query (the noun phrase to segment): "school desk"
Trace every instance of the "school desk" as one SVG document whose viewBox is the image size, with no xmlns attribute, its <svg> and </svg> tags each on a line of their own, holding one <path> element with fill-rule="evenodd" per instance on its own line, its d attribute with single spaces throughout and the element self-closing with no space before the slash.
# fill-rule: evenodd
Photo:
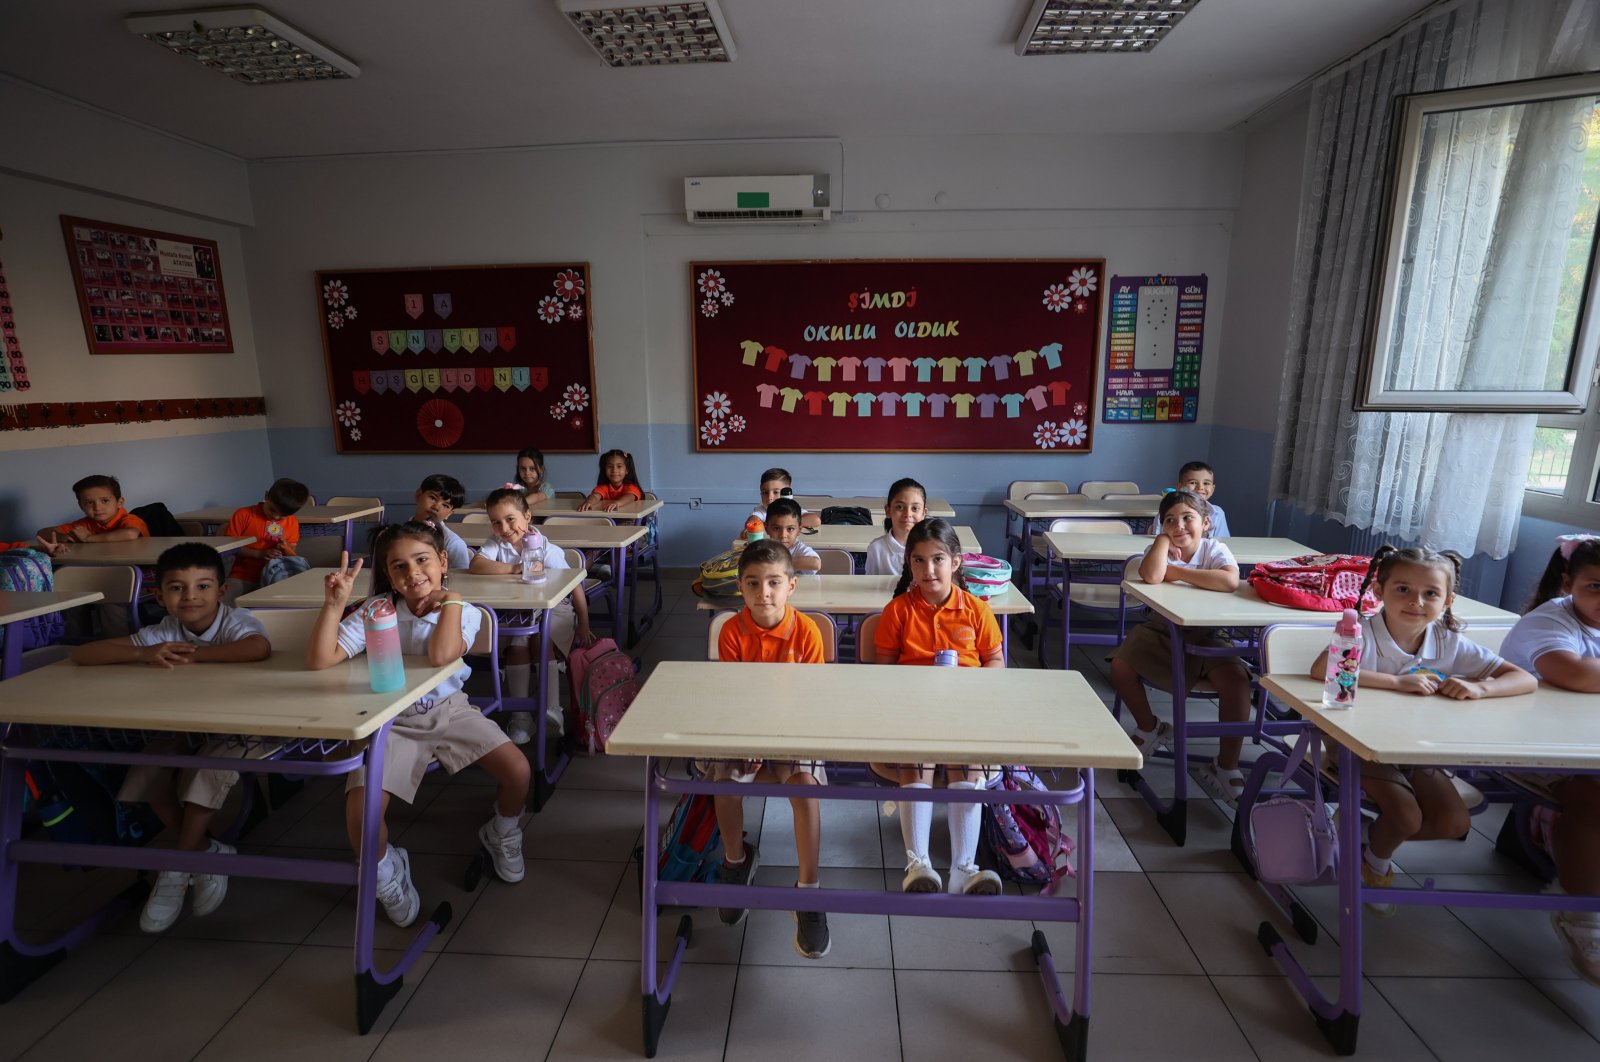
<svg viewBox="0 0 1600 1062">
<path fill-rule="evenodd" d="M 192 853 L 167 848 L 57 843 L 22 838 L 24 771 L 29 760 L 215 768 L 252 773 L 341 776 L 364 764 L 371 778 L 381 777 L 387 736 L 394 717 L 461 667 L 459 660 L 435 668 L 420 656 L 405 656 L 405 685 L 392 693 L 371 693 L 365 655 L 322 671 L 306 670 L 305 653 L 314 613 L 279 613 L 267 620 L 274 651 L 268 660 L 253 663 L 197 664 L 167 670 L 125 665 L 86 667 L 63 661 L 8 680 L 0 704 L 0 724 L 9 724 L 0 758 L 0 998 L 8 999 L 65 957 L 66 952 L 148 893 L 148 882 L 136 882 L 100 911 L 56 938 L 41 944 L 22 939 L 16 917 L 19 866 L 25 862 L 210 873 L 356 886 L 357 916 L 354 948 L 358 1029 L 364 1034 L 401 985 L 403 976 L 452 915 L 448 903 L 441 903 L 424 922 L 403 957 L 386 971 L 373 961 L 377 847 L 381 786 L 367 786 L 360 859 L 303 860 L 273 855 Z M 190 735 L 195 749 L 214 739 L 267 758 L 204 757 L 142 751 L 157 731 Z"/>
<path fill-rule="evenodd" d="M 354 553 L 354 523 L 369 516 L 381 517 L 385 508 L 381 505 L 305 505 L 293 515 L 302 526 L 344 524 L 344 550 Z M 238 507 L 210 506 L 176 515 L 176 520 L 201 522 L 210 532 L 222 527 L 229 522 Z"/>
<path fill-rule="evenodd" d="M 1183 628 L 1229 628 L 1254 631 L 1279 623 L 1332 626 L 1342 617 L 1340 613 L 1299 610 L 1264 602 L 1247 583 L 1232 593 L 1222 593 L 1178 583 L 1148 584 L 1134 578 L 1120 584 L 1127 596 L 1142 603 L 1168 623 L 1172 652 L 1171 674 L 1182 676 L 1185 652 L 1208 656 L 1238 655 L 1237 651 L 1189 646 L 1182 639 Z M 1174 798 L 1166 805 L 1142 777 L 1135 776 L 1134 783 L 1176 844 L 1184 844 L 1186 821 L 1188 739 L 1196 737 L 1243 736 L 1255 741 L 1300 732 L 1299 723 L 1267 721 L 1260 704 L 1253 720 L 1239 723 L 1189 723 L 1186 717 L 1187 692 L 1182 681 L 1172 683 Z M 1459 595 L 1452 606 L 1454 614 L 1469 625 L 1476 623 L 1513 624 L 1518 615 Z"/>
<path fill-rule="evenodd" d="M 547 762 L 547 721 L 550 630 L 540 614 L 566 599 L 587 575 L 585 569 L 551 569 L 542 583 L 524 584 L 514 575 L 450 574 L 448 587 L 473 604 L 494 610 L 502 628 L 509 633 L 539 635 L 533 657 L 539 671 L 528 709 L 535 718 L 533 810 L 538 813 L 550 797 L 571 759 L 565 748 L 553 767 Z M 325 599 L 324 578 L 336 569 L 318 567 L 241 596 L 236 604 L 250 609 L 320 608 Z M 358 601 L 370 594 L 370 572 L 364 569 L 355 578 L 350 600 Z M 516 699 L 504 697 L 506 710 L 522 710 Z"/>
<path fill-rule="evenodd" d="M 825 508 L 849 506 L 867 509 L 876 519 L 881 520 L 885 514 L 886 500 L 883 496 L 847 496 L 795 495 L 794 500 L 807 510 L 819 513 Z M 953 506 L 945 499 L 940 497 L 927 497 L 925 508 L 925 516 L 952 519 L 956 516 Z"/>
<path fill-rule="evenodd" d="M 638 636 L 633 621 L 633 599 L 629 584 L 628 557 L 633 548 L 647 536 L 648 530 L 643 524 L 624 524 L 614 525 L 596 521 L 586 521 L 581 524 L 565 523 L 541 526 L 541 530 L 558 546 L 588 551 L 604 550 L 610 553 L 611 576 L 607 583 L 612 600 L 612 636 L 625 648 L 631 648 Z"/>
<path fill-rule="evenodd" d="M 875 525 L 824 525 L 816 529 L 814 533 L 803 533 L 798 540 L 814 549 L 832 548 L 845 550 L 852 553 L 865 554 L 872 541 L 885 534 L 880 523 Z M 981 545 L 975 532 L 970 526 L 960 525 L 955 527 L 963 552 L 982 553 Z"/>
<path fill-rule="evenodd" d="M 60 591 L 0 591 L 0 629 L 4 635 L 3 659 L 0 663 L 0 679 L 9 679 L 20 671 L 23 651 L 23 640 L 20 627 L 15 631 L 6 629 L 20 622 L 103 600 L 103 594 L 97 591 L 82 592 Z"/>
<path fill-rule="evenodd" d="M 1069 1059 L 1085 1056 L 1089 1012 L 1093 869 L 1094 768 L 1136 769 L 1142 758 L 1080 674 L 1067 672 L 1013 669 L 671 662 L 659 663 L 608 742 L 608 753 L 646 756 L 641 982 L 646 1056 L 654 1055 L 693 924 L 683 916 L 668 968 L 657 978 L 657 905 L 672 905 L 1077 922 L 1072 1001 L 1067 1003 L 1043 933 L 1035 930 L 1032 950 L 1053 1011 L 1058 1037 Z M 778 798 L 800 795 L 828 799 L 1077 805 L 1076 877 L 1060 889 L 1076 894 L 974 897 L 864 889 L 844 890 L 658 881 L 657 868 L 661 824 L 659 794 L 706 793 Z M 801 787 L 669 779 L 665 761 L 675 757 L 860 762 L 1026 764 L 1034 769 L 1067 768 L 1068 789 L 1050 791 L 910 789 L 839 785 Z M 985 717 L 995 705 L 1006 705 L 1007 726 L 997 727 Z"/>
<path fill-rule="evenodd" d="M 1600 911 L 1600 897 L 1466 890 L 1366 886 L 1361 879 L 1359 764 L 1363 761 L 1400 765 L 1492 768 L 1500 772 L 1586 773 L 1600 771 L 1600 713 L 1595 712 L 1595 696 L 1542 686 L 1530 695 L 1465 701 L 1362 688 L 1351 710 L 1326 710 L 1321 705 L 1322 683 L 1307 676 L 1270 674 L 1260 681 L 1276 700 L 1300 713 L 1310 723 L 1293 754 L 1304 753 L 1309 764 L 1320 763 L 1318 744 L 1323 738 L 1338 747 L 1339 830 L 1339 992 L 1333 1001 L 1322 994 L 1271 923 L 1262 923 L 1256 936 L 1312 1010 L 1316 1024 L 1340 1055 L 1355 1052 L 1362 992 L 1363 902 L 1370 901 L 1410 905 Z M 1284 754 L 1273 751 L 1251 776 L 1236 820 L 1244 824 L 1268 773 L 1289 766 Z M 1316 800 L 1324 800 L 1320 784 L 1298 785 L 1286 778 L 1273 792 L 1299 796 L 1314 788 Z M 1303 784 L 1308 776 L 1291 768 L 1291 773 Z"/>
<path fill-rule="evenodd" d="M 180 544 L 196 542 L 211 546 L 223 555 L 254 543 L 254 537 L 195 537 L 184 536 L 180 537 L 150 537 L 124 541 L 74 543 L 68 551 L 53 559 L 56 566 L 154 566 L 164 550 Z"/>
<path fill-rule="evenodd" d="M 1031 593 L 1034 589 L 1031 545 L 1035 531 L 1035 521 L 1045 522 L 1059 518 L 1145 520 L 1153 519 L 1157 515 L 1159 501 L 1151 499 L 1095 499 L 1079 497 L 1031 498 L 1017 500 L 1007 499 L 1004 504 L 1006 511 L 1005 541 L 1011 542 L 1014 535 L 1019 534 L 1022 545 L 1020 564 L 1023 580 L 1021 585 Z M 1014 521 L 1020 520 L 1020 533 L 1014 529 Z"/>
</svg>

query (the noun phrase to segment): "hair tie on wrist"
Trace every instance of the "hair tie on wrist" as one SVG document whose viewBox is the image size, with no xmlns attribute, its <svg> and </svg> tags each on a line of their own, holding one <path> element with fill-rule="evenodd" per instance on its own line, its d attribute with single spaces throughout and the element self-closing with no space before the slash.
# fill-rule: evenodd
<svg viewBox="0 0 1600 1062">
<path fill-rule="evenodd" d="M 1565 560 L 1570 560 L 1575 550 L 1581 545 L 1588 542 L 1600 542 L 1600 535 L 1584 533 L 1560 535 L 1556 540 L 1558 549 Z"/>
</svg>

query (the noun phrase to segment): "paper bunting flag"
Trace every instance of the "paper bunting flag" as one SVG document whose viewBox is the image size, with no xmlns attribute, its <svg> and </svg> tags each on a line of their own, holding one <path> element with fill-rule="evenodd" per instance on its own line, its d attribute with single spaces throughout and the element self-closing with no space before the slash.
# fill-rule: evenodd
<svg viewBox="0 0 1600 1062">
<path fill-rule="evenodd" d="M 511 380 L 513 385 L 520 391 L 525 391 L 530 383 L 530 371 L 528 367 L 524 366 L 513 367 L 511 371 Z"/>
<path fill-rule="evenodd" d="M 424 302 L 422 294 L 404 294 L 404 304 L 405 312 L 413 319 L 419 318 L 424 310 Z"/>
<path fill-rule="evenodd" d="M 463 328 L 459 330 L 460 334 L 460 347 L 470 353 L 475 352 L 479 344 L 479 331 L 475 328 Z"/>
<path fill-rule="evenodd" d="M 516 327 L 497 328 L 498 342 L 499 349 L 506 351 L 514 349 L 516 342 Z"/>
<path fill-rule="evenodd" d="M 531 373 L 531 381 L 536 391 L 541 392 L 547 388 L 549 382 L 548 377 L 548 367 L 534 367 Z"/>
<path fill-rule="evenodd" d="M 435 293 L 433 297 L 434 310 L 439 317 L 448 319 L 453 311 L 453 303 L 452 296 L 448 293 Z"/>
<path fill-rule="evenodd" d="M 388 393 L 390 389 L 389 384 L 389 373 L 386 371 L 375 371 L 370 374 L 370 381 L 373 392 L 380 395 Z"/>
<path fill-rule="evenodd" d="M 439 369 L 430 367 L 422 369 L 422 382 L 424 387 L 432 393 L 437 391 L 440 385 L 441 378 Z"/>
<path fill-rule="evenodd" d="M 461 389 L 465 392 L 469 393 L 476 389 L 477 385 L 476 373 L 474 369 L 468 368 L 463 368 L 458 370 L 458 382 Z"/>
<path fill-rule="evenodd" d="M 478 329 L 480 345 L 485 352 L 492 353 L 498 348 L 498 334 L 496 328 L 488 327 Z"/>
<path fill-rule="evenodd" d="M 407 389 L 414 393 L 418 392 L 421 388 L 422 384 L 422 369 L 406 369 L 404 372 L 404 382 Z"/>
<path fill-rule="evenodd" d="M 425 332 L 422 330 L 408 330 L 407 335 L 407 348 L 414 354 L 420 354 L 425 348 Z"/>
<path fill-rule="evenodd" d="M 460 329 L 453 328 L 443 330 L 443 345 L 446 350 L 453 354 L 459 351 L 461 347 L 461 334 Z"/>
<path fill-rule="evenodd" d="M 431 353 L 437 354 L 443 348 L 443 331 L 439 329 L 428 329 L 425 333 L 425 345 L 427 350 Z"/>
<path fill-rule="evenodd" d="M 389 332 L 381 330 L 375 330 L 370 333 L 371 346 L 373 350 L 380 355 L 387 353 L 390 349 L 389 344 Z"/>
<path fill-rule="evenodd" d="M 352 375 L 354 387 L 359 394 L 365 395 L 369 393 L 372 383 L 369 372 L 365 371 L 354 371 Z"/>
<path fill-rule="evenodd" d="M 388 382 L 388 388 L 390 393 L 398 395 L 404 387 L 404 370 L 395 369 L 393 370 L 387 370 L 385 374 Z"/>
<path fill-rule="evenodd" d="M 440 379 L 441 385 L 447 392 L 454 392 L 458 384 L 460 370 L 455 368 L 445 368 L 440 371 Z"/>
<path fill-rule="evenodd" d="M 494 367 L 492 371 L 493 385 L 503 393 L 510 388 L 512 381 L 512 371 L 510 367 Z"/>
<path fill-rule="evenodd" d="M 389 330 L 388 335 L 388 349 L 398 354 L 406 353 L 408 346 L 408 332 L 404 330 Z"/>
<path fill-rule="evenodd" d="M 479 367 L 474 370 L 476 383 L 478 390 L 487 391 L 494 386 L 494 376 L 495 370 L 491 367 Z"/>
</svg>

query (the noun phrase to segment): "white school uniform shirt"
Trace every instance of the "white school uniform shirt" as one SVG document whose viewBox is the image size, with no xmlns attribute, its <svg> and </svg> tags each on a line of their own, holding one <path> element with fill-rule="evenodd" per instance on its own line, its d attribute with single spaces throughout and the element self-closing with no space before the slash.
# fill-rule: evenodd
<svg viewBox="0 0 1600 1062">
<path fill-rule="evenodd" d="M 1218 505 L 1210 502 L 1210 510 L 1211 527 L 1206 533 L 1206 538 L 1226 538 L 1231 536 L 1224 510 Z"/>
<path fill-rule="evenodd" d="M 1571 596 L 1548 600 L 1519 619 L 1502 644 L 1501 653 L 1505 659 L 1537 676 L 1536 662 L 1545 654 L 1557 651 L 1570 652 L 1582 658 L 1600 658 L 1600 630 L 1590 627 L 1579 618 L 1572 606 Z"/>
<path fill-rule="evenodd" d="M 1188 561 L 1169 559 L 1168 564 L 1199 570 L 1217 570 L 1232 566 L 1237 568 L 1237 562 L 1228 547 L 1223 543 L 1214 539 L 1202 538 L 1192 558 Z"/>
<path fill-rule="evenodd" d="M 503 563 L 520 564 L 522 553 L 521 543 L 511 543 L 497 537 L 491 537 L 478 551 L 478 555 L 492 561 Z M 565 569 L 569 567 L 563 549 L 541 534 L 542 545 L 541 558 L 544 562 L 546 569 Z"/>
<path fill-rule="evenodd" d="M 402 655 L 427 657 L 429 641 L 441 619 L 448 619 L 450 613 L 458 613 L 462 637 L 468 649 L 474 643 L 481 624 L 479 609 L 468 602 L 437 608 L 427 616 L 417 618 L 402 598 L 395 602 L 399 639 Z M 338 632 L 338 645 L 352 658 L 366 651 L 365 630 L 361 609 L 357 609 L 341 622 Z M 418 710 L 425 711 L 462 689 L 471 672 L 471 668 L 464 665 L 413 704 Z"/>
<path fill-rule="evenodd" d="M 449 570 L 465 572 L 469 568 L 473 553 L 471 549 L 457 533 L 445 525 L 440 525 L 444 541 Z"/>
<path fill-rule="evenodd" d="M 819 556 L 815 550 L 798 538 L 790 549 L 791 559 L 816 558 Z"/>
<path fill-rule="evenodd" d="M 247 610 L 223 604 L 219 609 L 217 616 L 204 633 L 196 634 L 188 630 L 176 617 L 169 615 L 156 624 L 142 628 L 131 635 L 132 643 L 143 648 L 171 642 L 185 642 L 204 647 L 231 644 L 256 635 L 267 637 L 267 632 L 262 623 Z"/>
<path fill-rule="evenodd" d="M 1489 677 L 1503 662 L 1501 657 L 1459 633 L 1451 631 L 1439 620 L 1427 627 L 1421 646 L 1415 654 L 1408 653 L 1394 641 L 1381 612 L 1365 620 L 1361 668 L 1389 675 L 1404 675 L 1419 669 L 1434 670 L 1448 676 L 1474 681 Z"/>
<path fill-rule="evenodd" d="M 886 533 L 870 543 L 867 551 L 865 563 L 865 575 L 899 575 L 903 571 L 906 550 L 904 544 L 896 541 L 891 533 Z"/>
</svg>

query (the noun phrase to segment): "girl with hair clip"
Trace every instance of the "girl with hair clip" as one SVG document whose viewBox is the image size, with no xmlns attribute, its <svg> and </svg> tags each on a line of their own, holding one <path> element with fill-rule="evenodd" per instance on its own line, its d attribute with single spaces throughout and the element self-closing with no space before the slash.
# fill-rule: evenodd
<svg viewBox="0 0 1600 1062">
<path fill-rule="evenodd" d="M 548 481 L 543 453 L 538 448 L 528 447 L 518 451 L 516 458 L 516 473 L 513 485 L 525 493 L 529 504 L 538 504 L 555 498 L 556 490 Z"/>
<path fill-rule="evenodd" d="M 884 526 L 885 534 L 869 543 L 864 569 L 866 575 L 901 575 L 905 559 L 909 533 L 926 515 L 927 496 L 925 488 L 913 478 L 902 478 L 892 483 L 886 498 Z"/>
<path fill-rule="evenodd" d="M 464 665 L 406 709 L 392 723 L 385 750 L 381 810 L 385 814 L 391 795 L 412 803 L 428 766 L 437 759 L 451 774 L 479 763 L 498 785 L 491 816 L 477 833 L 500 879 L 519 882 L 525 874 L 520 820 L 530 785 L 529 762 L 498 727 L 470 703 L 462 690 L 471 670 Z M 425 656 L 433 667 L 459 660 L 472 646 L 480 628 L 480 613 L 445 586 L 447 562 L 442 534 L 431 524 L 411 521 L 379 527 L 372 536 L 371 595 L 368 601 L 388 595 L 395 610 L 402 654 Z M 327 669 L 367 650 L 362 609 L 341 619 L 363 561 L 350 565 L 348 552 L 342 552 L 339 568 L 325 576 L 325 601 L 314 623 L 306 653 L 309 670 Z M 378 839 L 377 898 L 395 925 L 408 927 L 420 911 L 420 897 L 411 880 L 408 851 L 389 845 L 387 826 L 380 822 Z M 360 853 L 365 784 L 364 768 L 347 775 L 346 824 L 352 850 Z"/>
<path fill-rule="evenodd" d="M 611 449 L 600 455 L 599 468 L 596 486 L 579 507 L 579 511 L 616 511 L 630 500 L 637 501 L 643 500 L 643 489 L 637 476 L 634 461 L 630 453 L 619 449 Z"/>
<path fill-rule="evenodd" d="M 1460 557 L 1421 547 L 1401 549 L 1385 544 L 1376 551 L 1358 597 L 1375 584 L 1382 608 L 1367 620 L 1359 680 L 1361 686 L 1424 695 L 1438 694 L 1458 700 L 1512 696 L 1532 692 L 1537 683 L 1531 674 L 1459 634 L 1464 627 L 1450 612 L 1460 574 Z M 1470 815 L 1450 776 L 1442 769 L 1361 762 L 1361 789 L 1379 808 L 1376 821 L 1363 821 L 1363 882 L 1384 887 L 1393 883 L 1392 856 L 1403 841 L 1462 838 L 1470 828 Z M 1313 663 L 1310 674 L 1319 679 L 1326 675 L 1326 650 Z M 1393 915 L 1397 905 L 1368 902 L 1368 907 L 1381 916 Z"/>
<path fill-rule="evenodd" d="M 908 530 L 905 546 L 906 561 L 893 599 L 884 608 L 873 640 L 880 663 L 929 666 L 940 651 L 955 651 L 959 667 L 1004 667 L 1001 633 L 987 602 L 968 593 L 962 584 L 960 543 L 952 525 L 941 518 L 924 520 Z M 951 856 L 948 891 L 955 894 L 996 895 L 1002 890 L 999 877 L 991 870 L 980 870 L 975 863 L 981 820 L 981 804 L 948 804 Z M 902 887 L 905 892 L 938 892 L 944 884 L 930 862 L 928 850 L 933 804 L 923 801 L 900 802 L 900 820 L 907 861 Z M 930 788 L 935 774 L 933 765 L 872 765 L 875 774 L 909 788 Z M 976 789 L 984 786 L 985 770 L 979 766 L 947 765 L 945 771 L 950 789 Z"/>
<path fill-rule="evenodd" d="M 1501 647 L 1502 656 L 1550 685 L 1575 692 L 1600 693 L 1600 536 L 1589 534 L 1561 535 L 1526 613 L 1516 624 Z M 1537 776 L 1561 802 L 1561 812 L 1555 822 L 1552 849 L 1561 888 L 1569 895 L 1600 896 L 1600 776 L 1550 774 Z M 1563 911 L 1552 913 L 1552 921 L 1577 974 L 1600 987 L 1600 913 Z"/>
</svg>

